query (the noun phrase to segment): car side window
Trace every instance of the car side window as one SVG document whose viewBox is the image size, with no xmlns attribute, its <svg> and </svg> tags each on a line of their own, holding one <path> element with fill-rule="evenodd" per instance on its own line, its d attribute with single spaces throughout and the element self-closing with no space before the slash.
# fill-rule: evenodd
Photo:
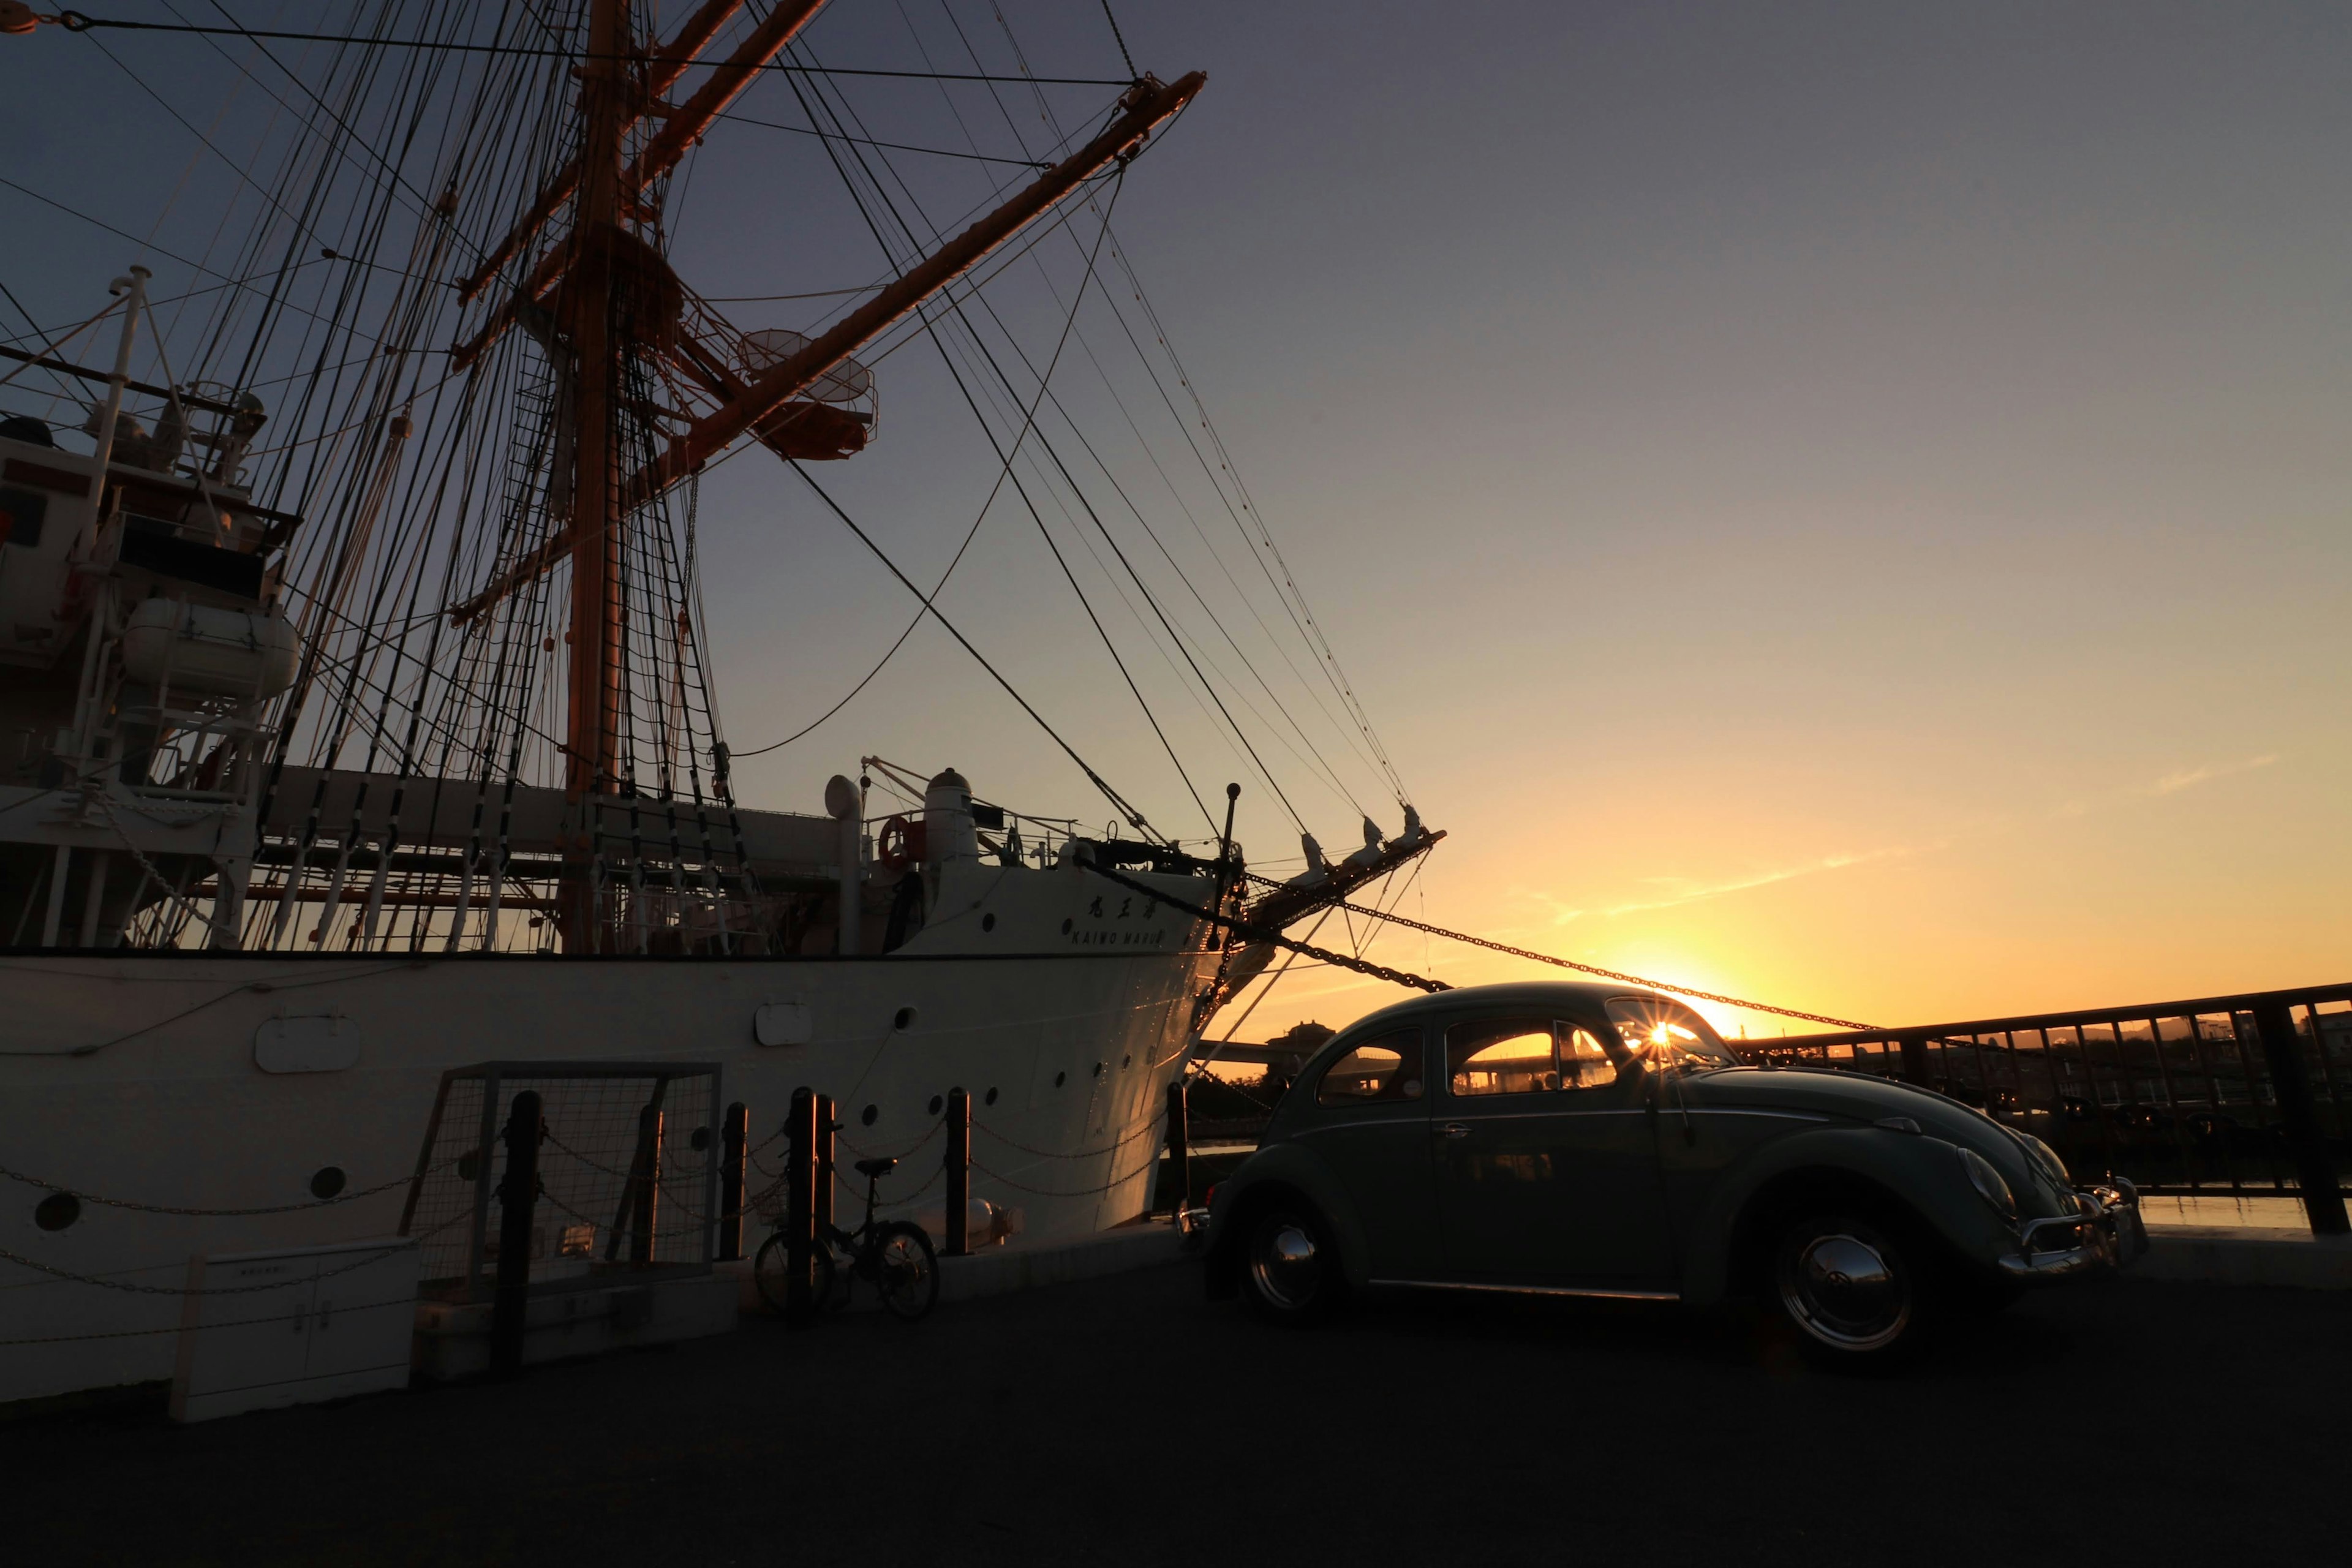
<svg viewBox="0 0 2352 1568">
<path fill-rule="evenodd" d="M 1459 1098 L 1580 1089 L 1614 1083 L 1618 1066 L 1592 1032 L 1571 1023 L 1541 1016 L 1476 1020 L 1453 1026 L 1446 1036 L 1449 1093 Z"/>
<path fill-rule="evenodd" d="M 1563 1089 L 1595 1088 L 1616 1082 L 1619 1068 L 1598 1037 L 1583 1027 L 1559 1022 L 1555 1027 L 1559 1043 L 1561 1085 Z"/>
<path fill-rule="evenodd" d="M 1420 1100 L 1423 1093 L 1422 1037 L 1417 1027 L 1381 1037 L 1358 1044 L 1326 1068 L 1317 1085 L 1316 1100 L 1319 1106 L 1348 1106 Z"/>
</svg>

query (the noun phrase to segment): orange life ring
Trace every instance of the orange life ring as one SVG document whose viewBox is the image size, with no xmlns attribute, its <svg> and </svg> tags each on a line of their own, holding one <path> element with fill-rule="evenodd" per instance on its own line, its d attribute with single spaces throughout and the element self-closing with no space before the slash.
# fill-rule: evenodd
<svg viewBox="0 0 2352 1568">
<path fill-rule="evenodd" d="M 886 868 L 894 872 L 904 870 L 909 865 L 923 860 L 927 846 L 924 822 L 900 815 L 895 815 L 886 821 L 877 839 L 877 856 Z"/>
</svg>

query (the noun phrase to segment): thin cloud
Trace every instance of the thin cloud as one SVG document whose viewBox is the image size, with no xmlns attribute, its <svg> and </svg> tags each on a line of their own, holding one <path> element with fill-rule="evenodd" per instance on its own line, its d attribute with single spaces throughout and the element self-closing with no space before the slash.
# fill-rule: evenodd
<svg viewBox="0 0 2352 1568">
<path fill-rule="evenodd" d="M 2250 772 L 2273 764 L 2280 760 L 2277 753 L 2267 753 L 2233 763 L 2214 763 L 2168 773 L 2142 787 L 2138 793 L 2158 797 L 2180 792 L 2217 779 Z"/>
<path fill-rule="evenodd" d="M 1546 917 L 1544 926 L 1537 929 L 1549 929 L 1566 925 L 1581 917 L 1586 912 L 1582 908 L 1573 906 L 1541 889 L 1522 887 L 1512 889 L 1510 896 L 1519 900 L 1541 906 Z M 1531 928 L 1521 927 L 1503 928 L 1486 934 L 1495 935 L 1524 932 Z"/>
<path fill-rule="evenodd" d="M 1713 883 L 1702 883 L 1685 879 L 1651 879 L 1673 889 L 1664 897 L 1612 906 L 1605 912 L 1611 916 L 1672 908 L 1814 875 L 1885 860 L 1906 858 L 1922 852 L 1919 847 L 1895 846 L 1864 852 L 1835 854 L 1796 866 L 1778 868 Z"/>
</svg>

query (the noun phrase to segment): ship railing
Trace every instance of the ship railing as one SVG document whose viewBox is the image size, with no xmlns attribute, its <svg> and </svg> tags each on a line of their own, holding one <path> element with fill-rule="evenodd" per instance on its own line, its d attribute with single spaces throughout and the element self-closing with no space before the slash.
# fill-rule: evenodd
<svg viewBox="0 0 2352 1568">
<path fill-rule="evenodd" d="M 2352 1157 L 2352 984 L 1986 1019 L 1730 1042 L 1748 1060 L 1829 1068 L 1907 1081 L 1947 1095 L 2053 1145 L 2073 1172 L 2124 1175 L 2145 1193 L 2187 1196 L 2298 1198 L 2315 1232 L 2346 1228 L 2339 1181 Z"/>
</svg>

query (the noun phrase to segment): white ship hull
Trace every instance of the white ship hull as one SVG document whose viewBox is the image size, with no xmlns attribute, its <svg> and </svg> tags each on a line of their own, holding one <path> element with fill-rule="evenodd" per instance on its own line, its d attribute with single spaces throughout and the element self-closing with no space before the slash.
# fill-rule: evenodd
<svg viewBox="0 0 2352 1568">
<path fill-rule="evenodd" d="M 335 1166 L 357 1193 L 414 1171 L 442 1072 L 489 1060 L 660 1059 L 717 1063 L 722 1100 L 747 1104 L 754 1144 L 777 1131 L 796 1087 L 833 1095 L 843 1123 L 841 1162 L 923 1146 L 883 1190 L 915 1194 L 909 1212 L 940 1205 L 935 1099 L 960 1086 L 973 1096 L 973 1195 L 1022 1213 L 1024 1242 L 1076 1236 L 1133 1218 L 1147 1208 L 1163 1133 L 1157 1121 L 1220 956 L 1187 918 L 1142 900 L 1097 900 L 1101 882 L 1077 870 L 1007 879 L 1006 945 L 1030 932 L 1023 952 L 986 952 L 977 919 L 949 922 L 888 956 L 778 959 L 177 953 L 42 954 L 0 958 L 0 1165 L 42 1184 L 165 1207 L 227 1209 L 308 1203 L 313 1173 Z M 405 1188 L 270 1216 L 177 1215 L 87 1203 L 67 1228 L 42 1230 L 33 1214 L 47 1188 L 15 1179 L 1 1184 L 0 1342 L 0 1401 L 170 1377 L 175 1343 L 180 1299 L 79 1282 L 44 1269 L 177 1291 L 193 1255 L 387 1236 L 398 1230 Z M 256 1041 L 286 1037 L 277 1019 L 329 1018 L 352 1065 L 326 1070 L 265 1071 Z M 806 1044 L 759 1044 L 759 1010 L 782 1003 L 805 1007 Z"/>
</svg>

